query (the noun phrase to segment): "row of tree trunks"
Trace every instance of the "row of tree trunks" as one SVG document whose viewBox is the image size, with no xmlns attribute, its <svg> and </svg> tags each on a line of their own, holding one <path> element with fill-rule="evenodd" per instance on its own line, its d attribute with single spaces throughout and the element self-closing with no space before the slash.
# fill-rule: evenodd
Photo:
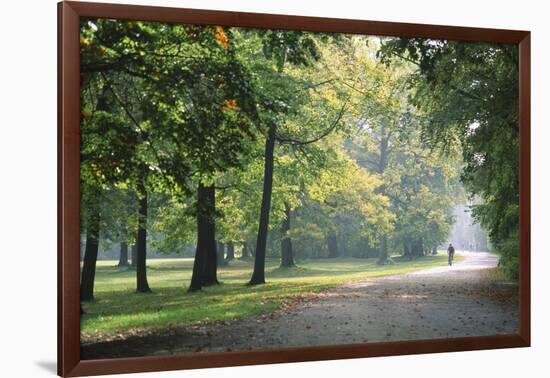
<svg viewBox="0 0 550 378">
<path fill-rule="evenodd" d="M 135 244 L 131 245 L 124 241 L 120 243 L 120 248 L 119 261 L 116 267 L 128 267 L 135 268 L 137 263 L 137 248 Z"/>
<path fill-rule="evenodd" d="M 94 286 L 99 244 L 100 220 L 100 193 L 99 191 L 92 196 L 89 207 L 89 214 L 86 231 L 86 241 L 80 291 L 81 301 L 92 301 L 94 298 Z M 148 208 L 147 197 L 147 193 L 145 187 L 145 179 L 143 176 L 141 181 L 138 185 L 138 190 L 140 194 L 138 210 L 138 223 L 136 239 L 136 245 L 131 246 L 131 266 L 136 268 L 136 291 L 143 293 L 151 292 L 147 279 L 146 266 L 147 238 L 147 212 Z M 119 261 L 117 266 L 122 267 L 126 267 L 130 265 L 128 259 L 128 244 L 121 241 Z M 123 238 L 125 233 L 123 229 Z"/>
<path fill-rule="evenodd" d="M 423 256 L 430 251 L 425 251 L 422 238 L 410 241 L 407 237 L 403 242 L 403 256 L 408 257 L 410 261 L 415 257 Z M 435 246 L 432 251 L 432 253 L 434 249 L 436 254 L 438 252 Z"/>
<path fill-rule="evenodd" d="M 285 209 L 285 218 L 282 223 L 281 228 L 282 241 L 281 242 L 281 267 L 291 267 L 295 266 L 294 258 L 291 239 L 288 233 L 291 227 L 291 209 L 289 204 L 286 202 L 284 203 Z"/>
<path fill-rule="evenodd" d="M 197 195 L 197 244 L 191 281 L 189 289 L 191 292 L 199 290 L 204 286 L 219 284 L 217 277 L 217 266 L 218 260 L 217 245 L 215 237 L 215 188 L 213 184 L 205 186 L 201 181 L 198 186 Z"/>
</svg>

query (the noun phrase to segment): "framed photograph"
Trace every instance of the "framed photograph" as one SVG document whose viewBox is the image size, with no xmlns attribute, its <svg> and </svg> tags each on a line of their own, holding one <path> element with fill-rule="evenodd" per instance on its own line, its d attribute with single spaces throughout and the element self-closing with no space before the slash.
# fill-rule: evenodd
<svg viewBox="0 0 550 378">
<path fill-rule="evenodd" d="M 60 2 L 58 14 L 58 375 L 77 376 L 517 347 L 530 346 L 530 32 L 521 31 L 96 3 Z"/>
</svg>

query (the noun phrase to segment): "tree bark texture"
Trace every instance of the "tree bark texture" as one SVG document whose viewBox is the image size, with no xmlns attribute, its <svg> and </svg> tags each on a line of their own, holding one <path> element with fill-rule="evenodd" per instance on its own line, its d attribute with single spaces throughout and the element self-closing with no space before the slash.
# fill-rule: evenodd
<svg viewBox="0 0 550 378">
<path fill-rule="evenodd" d="M 217 275 L 217 247 L 215 237 L 215 189 L 214 185 L 205 186 L 203 183 L 199 183 L 197 193 L 197 245 L 194 262 L 191 283 L 188 291 L 195 291 L 199 290 L 204 286 L 218 284 Z"/>
</svg>

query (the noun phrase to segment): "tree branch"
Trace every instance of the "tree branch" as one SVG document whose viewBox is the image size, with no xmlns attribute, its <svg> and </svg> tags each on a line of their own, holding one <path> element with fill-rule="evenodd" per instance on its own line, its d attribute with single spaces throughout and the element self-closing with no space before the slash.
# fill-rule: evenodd
<svg viewBox="0 0 550 378">
<path fill-rule="evenodd" d="M 106 76 L 104 72 L 100 72 L 101 75 L 105 81 L 107 86 L 113 95 L 114 98 L 124 111 L 132 122 L 139 130 L 142 136 L 146 135 L 146 133 L 130 111 L 129 111 L 124 103 L 116 93 L 112 85 L 109 80 Z M 147 140 L 147 144 L 150 148 L 157 161 L 161 174 L 170 188 L 170 181 L 165 174 L 164 170 L 160 169 L 161 163 L 160 157 L 158 152 L 151 141 Z"/>
<path fill-rule="evenodd" d="M 296 146 L 302 146 L 314 143 L 322 139 L 331 133 L 337 126 L 344 114 L 348 103 L 349 103 L 349 96 L 348 98 L 340 110 L 336 118 L 330 127 L 325 130 L 322 134 L 310 140 L 302 141 L 291 138 L 282 137 L 278 135 L 276 138 L 277 141 L 282 144 L 290 144 Z"/>
</svg>

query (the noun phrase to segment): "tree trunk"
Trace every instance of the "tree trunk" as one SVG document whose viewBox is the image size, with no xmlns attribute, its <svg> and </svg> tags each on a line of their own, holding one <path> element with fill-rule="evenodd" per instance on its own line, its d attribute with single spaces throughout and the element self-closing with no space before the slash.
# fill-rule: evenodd
<svg viewBox="0 0 550 378">
<path fill-rule="evenodd" d="M 242 243 L 242 250 L 241 259 L 245 259 L 249 258 L 248 242 L 244 241 Z"/>
<path fill-rule="evenodd" d="M 128 252 L 128 245 L 126 240 L 127 238 L 127 230 L 125 225 L 121 229 L 121 235 L 123 239 L 123 240 L 120 244 L 120 250 L 119 261 L 117 266 L 120 267 L 128 267 L 129 265 Z"/>
<path fill-rule="evenodd" d="M 359 249 L 358 253 L 358 257 L 363 258 L 367 258 L 369 255 L 369 245 L 368 238 L 363 236 L 362 235 L 359 239 L 359 246 L 358 244 Z"/>
<path fill-rule="evenodd" d="M 369 238 L 365 237 L 362 238 L 363 244 L 363 248 L 365 252 L 364 253 L 362 257 L 368 258 L 377 257 L 378 255 L 378 251 L 375 247 L 371 246 L 371 243 Z"/>
<path fill-rule="evenodd" d="M 421 236 L 420 241 L 420 246 L 421 256 L 423 256 L 427 253 L 424 252 L 426 251 L 423 243 L 423 239 Z"/>
<path fill-rule="evenodd" d="M 217 267 L 218 269 L 217 257 L 215 225 L 215 185 L 212 184 L 206 188 L 206 193 L 207 197 L 205 201 L 206 216 L 209 222 L 208 232 L 203 235 L 207 247 L 206 250 L 206 256 L 203 279 L 203 286 L 210 286 L 219 284 L 217 277 Z"/>
<path fill-rule="evenodd" d="M 131 247 L 131 267 L 134 268 L 136 267 L 137 261 L 137 249 L 135 244 L 134 243 Z"/>
<path fill-rule="evenodd" d="M 129 266 L 128 255 L 128 246 L 126 242 L 121 242 L 120 245 L 120 252 L 119 261 L 117 266 L 120 267 L 127 267 Z"/>
<path fill-rule="evenodd" d="M 424 256 L 423 255 L 424 253 L 423 248 L 423 244 L 421 239 L 418 239 L 414 241 L 412 247 L 412 255 L 416 257 Z"/>
<path fill-rule="evenodd" d="M 389 143 L 389 136 L 386 130 L 385 124 L 382 122 L 380 130 L 380 151 L 379 164 L 378 169 L 380 174 L 383 175 L 388 164 L 390 150 L 388 149 Z M 380 240 L 380 244 L 378 260 L 378 264 L 385 264 L 388 258 L 387 241 L 387 235 L 383 235 Z M 385 194 L 386 189 L 385 186 L 382 186 L 380 192 L 381 194 Z"/>
<path fill-rule="evenodd" d="M 222 242 L 217 241 L 217 265 L 220 266 L 225 266 L 228 264 L 227 263 L 224 258 L 225 256 L 225 244 Z"/>
<path fill-rule="evenodd" d="M 217 255 L 215 235 L 215 221 L 214 217 L 215 211 L 215 189 L 214 185 L 205 186 L 199 182 L 197 196 L 197 246 L 195 256 L 191 281 L 189 291 L 195 291 L 199 290 L 204 286 L 218 284 L 217 277 Z"/>
<path fill-rule="evenodd" d="M 136 248 L 136 276 L 137 280 L 136 291 L 140 293 L 146 293 L 151 292 L 147 279 L 146 268 L 147 236 L 147 214 L 148 208 L 147 197 L 147 193 L 143 182 L 140 185 L 141 198 L 139 200 L 138 219 L 139 221 L 138 226 Z"/>
<path fill-rule="evenodd" d="M 262 199 L 259 223 L 257 242 L 255 253 L 254 268 L 252 276 L 249 282 L 250 285 L 262 284 L 265 283 L 265 266 L 266 248 L 269 219 L 272 192 L 273 176 L 274 152 L 276 132 L 276 125 L 272 123 L 269 129 L 265 147 L 264 176 Z"/>
<path fill-rule="evenodd" d="M 413 256 L 418 257 L 420 255 L 418 239 L 413 242 L 412 252 Z"/>
<path fill-rule="evenodd" d="M 86 241 L 80 291 L 80 301 L 92 301 L 94 298 L 94 285 L 99 243 L 100 217 L 99 192 L 93 194 L 94 198 L 91 199 L 89 209 L 89 216 L 86 231 Z"/>
<path fill-rule="evenodd" d="M 406 239 L 404 239 L 403 242 L 403 256 L 405 257 L 409 257 L 409 259 L 411 254 L 410 252 L 408 243 Z"/>
<path fill-rule="evenodd" d="M 234 242 L 230 241 L 228 242 L 227 243 L 227 251 L 226 260 L 229 261 L 235 259 L 235 253 Z"/>
<path fill-rule="evenodd" d="M 388 259 L 387 240 L 387 235 L 383 235 L 381 238 L 380 243 L 379 255 L 378 260 L 378 264 L 382 265 L 386 263 Z"/>
<path fill-rule="evenodd" d="M 282 223 L 281 230 L 282 239 L 281 244 L 281 267 L 291 267 L 295 266 L 294 256 L 293 255 L 292 242 L 290 236 L 288 236 L 288 232 L 291 227 L 291 212 L 290 205 L 286 202 L 284 203 L 285 209 L 285 218 Z"/>
<path fill-rule="evenodd" d="M 328 258 L 334 258 L 339 257 L 339 252 L 337 240 L 337 237 L 334 231 L 332 231 L 326 236 L 327 241 L 328 253 Z"/>
</svg>

